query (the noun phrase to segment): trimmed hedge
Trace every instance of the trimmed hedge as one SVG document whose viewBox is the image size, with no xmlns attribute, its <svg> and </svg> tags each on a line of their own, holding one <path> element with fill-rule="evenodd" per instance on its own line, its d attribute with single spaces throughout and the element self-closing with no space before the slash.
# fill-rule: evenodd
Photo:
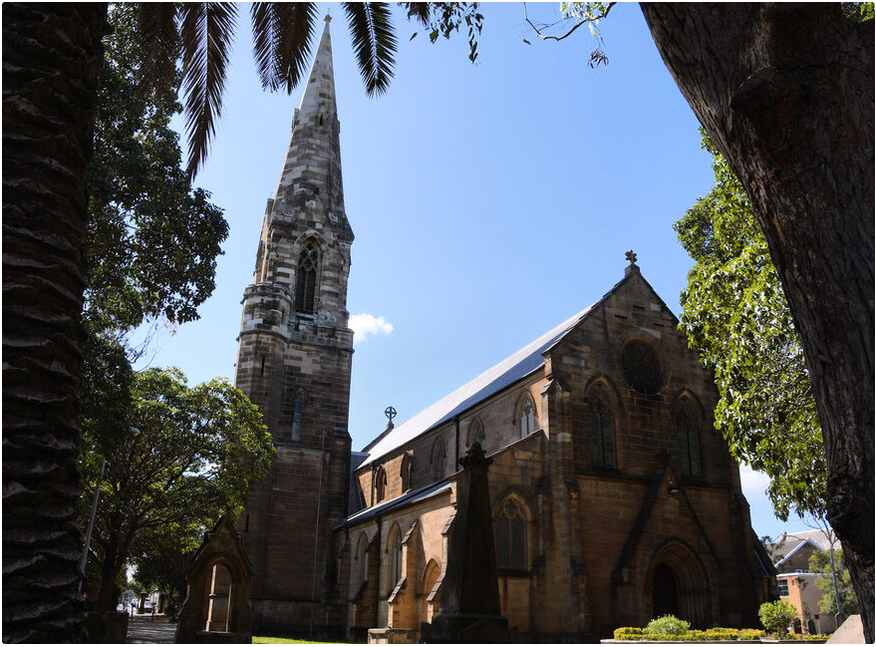
<svg viewBox="0 0 876 647">
<path fill-rule="evenodd" d="M 620 627 L 614 631 L 614 639 L 621 641 L 641 641 L 645 640 L 662 641 L 699 641 L 708 642 L 746 640 L 758 640 L 766 634 L 763 630 L 755 629 L 739 629 L 718 627 L 705 630 L 690 630 L 680 635 L 658 634 L 647 634 L 644 628 L 632 627 Z M 789 633 L 785 635 L 785 640 L 826 640 L 830 635 L 800 635 Z"/>
</svg>

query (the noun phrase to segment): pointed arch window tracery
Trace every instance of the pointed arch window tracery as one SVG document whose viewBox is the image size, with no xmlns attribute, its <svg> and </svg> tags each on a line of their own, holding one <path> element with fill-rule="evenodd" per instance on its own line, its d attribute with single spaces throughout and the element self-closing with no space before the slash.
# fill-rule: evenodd
<svg viewBox="0 0 876 647">
<path fill-rule="evenodd" d="M 513 497 L 508 497 L 500 504 L 496 517 L 496 549 L 497 565 L 501 568 L 516 568 L 521 569 L 526 568 L 526 515 L 522 505 Z"/>
<path fill-rule="evenodd" d="M 377 503 L 381 502 L 385 498 L 387 481 L 386 472 L 383 466 L 379 466 L 374 474 L 375 484 L 375 502 Z"/>
<path fill-rule="evenodd" d="M 314 242 L 309 242 L 300 255 L 296 275 L 295 307 L 295 311 L 302 314 L 314 314 L 316 284 L 319 261 L 319 253 Z"/>
<path fill-rule="evenodd" d="M 408 492 L 412 487 L 412 479 L 413 457 L 411 453 L 407 452 L 402 459 L 400 470 L 401 483 L 402 487 L 402 492 Z"/>
<path fill-rule="evenodd" d="M 616 467 L 615 438 L 615 427 L 614 418 L 608 398 L 603 389 L 599 388 L 590 401 L 590 408 L 589 425 L 591 445 L 591 459 L 594 467 Z"/>
<path fill-rule="evenodd" d="M 681 471 L 684 476 L 698 477 L 702 476 L 702 467 L 699 432 L 688 406 L 682 404 L 675 413 L 674 422 L 680 451 L 681 465 Z"/>
<path fill-rule="evenodd" d="M 474 443 L 478 442 L 483 450 L 485 442 L 485 435 L 483 423 L 480 419 L 477 419 L 470 424 L 466 445 L 469 448 L 473 447 Z"/>
<path fill-rule="evenodd" d="M 535 431 L 535 409 L 531 397 L 527 396 L 524 397 L 520 410 L 519 420 L 520 436 L 522 439 Z"/>
</svg>

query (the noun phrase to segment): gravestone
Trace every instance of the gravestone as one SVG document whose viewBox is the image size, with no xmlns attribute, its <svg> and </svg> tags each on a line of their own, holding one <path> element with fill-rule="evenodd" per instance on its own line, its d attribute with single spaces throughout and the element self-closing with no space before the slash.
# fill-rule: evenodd
<svg viewBox="0 0 876 647">
<path fill-rule="evenodd" d="M 243 547 L 241 537 L 227 518 L 222 517 L 213 531 L 207 533 L 186 574 L 188 587 L 186 599 L 179 614 L 175 642 L 180 643 L 252 643 L 252 613 L 249 598 L 249 592 L 252 581 L 252 569 Z"/>
<path fill-rule="evenodd" d="M 449 542 L 447 564 L 439 611 L 430 623 L 422 623 L 422 640 L 426 643 L 508 643 L 509 637 L 507 621 L 501 614 L 491 508 L 487 472 L 492 460 L 487 458 L 480 444 L 476 442 L 465 456 L 459 461 L 464 470 L 459 484 L 456 513 Z"/>
</svg>

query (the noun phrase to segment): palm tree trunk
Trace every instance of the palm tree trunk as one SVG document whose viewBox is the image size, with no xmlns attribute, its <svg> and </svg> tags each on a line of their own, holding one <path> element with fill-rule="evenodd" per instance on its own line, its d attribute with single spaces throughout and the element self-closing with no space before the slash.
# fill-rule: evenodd
<svg viewBox="0 0 876 647">
<path fill-rule="evenodd" d="M 35 641 L 51 643 L 83 640 L 85 620 L 78 565 L 83 541 L 75 520 L 81 492 L 75 461 L 78 448 L 79 386 L 82 360 L 80 316 L 84 283 L 84 242 L 87 208 L 86 176 L 90 164 L 92 127 L 106 13 L 106 4 L 69 3 L 48 5 L 7 3 L 3 9 L 3 578 L 3 642 Z"/>
<path fill-rule="evenodd" d="M 823 434 L 828 471 L 827 518 L 839 537 L 860 605 L 867 643 L 874 640 L 874 32 L 872 23 L 858 23 L 843 16 L 841 4 L 686 4 L 642 3 L 641 7 L 660 54 L 704 128 L 730 164 L 752 200 L 803 343 Z"/>
</svg>

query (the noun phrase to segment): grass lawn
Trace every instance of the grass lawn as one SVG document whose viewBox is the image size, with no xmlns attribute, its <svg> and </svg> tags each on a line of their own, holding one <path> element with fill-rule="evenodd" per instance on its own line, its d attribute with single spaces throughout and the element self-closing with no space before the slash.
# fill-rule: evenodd
<svg viewBox="0 0 876 647">
<path fill-rule="evenodd" d="M 252 641 L 253 644 L 335 644 L 337 643 L 332 643 L 312 641 L 301 639 L 264 636 L 253 636 Z"/>
</svg>

